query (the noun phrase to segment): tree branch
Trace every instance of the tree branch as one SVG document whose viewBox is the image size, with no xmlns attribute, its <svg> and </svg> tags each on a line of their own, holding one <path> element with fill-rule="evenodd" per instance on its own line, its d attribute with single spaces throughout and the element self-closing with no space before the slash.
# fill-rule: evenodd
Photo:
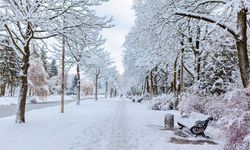
<svg viewBox="0 0 250 150">
<path fill-rule="evenodd" d="M 16 48 L 17 49 L 24 55 L 26 55 L 22 50 L 17 44 L 15 41 L 14 37 L 8 26 L 6 24 L 4 25 L 6 29 L 10 36 L 12 42 Z"/>
<path fill-rule="evenodd" d="M 200 14 L 194 13 L 183 11 L 176 11 L 175 14 L 178 15 L 187 17 L 201 20 L 211 23 L 214 23 L 220 27 L 226 30 L 237 39 L 238 37 L 238 35 L 237 35 L 235 30 L 233 28 L 226 24 L 222 23 L 210 16 L 206 15 L 207 16 Z"/>
<path fill-rule="evenodd" d="M 200 2 L 199 2 L 193 10 L 193 11 L 197 9 L 199 6 L 204 5 L 210 3 L 210 4 L 212 3 L 216 3 L 220 4 L 218 3 L 224 4 L 228 3 L 227 2 L 223 0 L 205 0 Z"/>
</svg>

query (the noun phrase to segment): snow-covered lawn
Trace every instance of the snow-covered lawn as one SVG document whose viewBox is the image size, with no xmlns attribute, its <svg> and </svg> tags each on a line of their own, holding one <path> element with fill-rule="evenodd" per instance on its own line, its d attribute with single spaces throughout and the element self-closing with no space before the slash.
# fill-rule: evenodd
<svg viewBox="0 0 250 150">
<path fill-rule="evenodd" d="M 169 142 L 170 138 L 174 136 L 173 131 L 159 130 L 163 128 L 163 118 L 167 111 L 157 111 L 149 110 L 145 104 L 141 104 L 133 103 L 125 99 L 113 98 L 115 99 L 98 100 L 100 101 L 89 100 L 83 101 L 79 107 L 73 103 L 66 106 L 64 114 L 60 114 L 60 107 L 58 106 L 27 112 L 26 119 L 27 123 L 23 124 L 15 124 L 14 121 L 15 120 L 14 116 L 0 119 L 0 150 L 167 150 L 190 150 L 218 150 L 222 149 L 220 145 L 211 145 L 207 144 L 201 145 L 194 145 L 174 144 Z M 208 135 L 216 139 L 216 130 L 208 129 Z M 171 113 L 174 113 L 178 119 L 179 112 L 171 111 Z"/>
<path fill-rule="evenodd" d="M 11 97 L 7 96 L 3 96 L 5 97 L 0 97 L 0 105 L 13 105 L 18 103 L 18 97 L 16 96 Z M 61 100 L 61 96 L 59 95 L 51 95 L 47 97 L 46 102 L 54 102 L 59 101 Z M 67 95 L 65 95 L 65 99 L 66 101 L 69 100 L 74 100 L 75 98 L 75 96 Z M 87 98 L 91 98 L 94 96 L 83 96 L 85 97 L 80 97 L 85 99 Z M 27 103 L 30 103 L 30 99 L 33 99 L 29 97 L 28 96 Z M 38 100 L 37 102 L 45 102 L 39 99 Z"/>
</svg>

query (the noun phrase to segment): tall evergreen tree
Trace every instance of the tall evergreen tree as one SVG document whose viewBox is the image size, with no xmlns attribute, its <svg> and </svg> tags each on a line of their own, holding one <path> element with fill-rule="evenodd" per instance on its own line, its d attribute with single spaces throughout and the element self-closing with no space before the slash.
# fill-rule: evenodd
<svg viewBox="0 0 250 150">
<path fill-rule="evenodd" d="M 57 76 L 58 74 L 58 70 L 57 66 L 56 61 L 57 60 L 53 59 L 49 66 L 48 70 L 48 74 L 50 78 L 54 76 Z"/>
<path fill-rule="evenodd" d="M 45 50 L 43 49 L 42 48 L 39 55 L 44 65 L 45 71 L 48 72 L 49 66 L 47 58 L 48 60 L 48 58 Z"/>
<path fill-rule="evenodd" d="M 76 94 L 76 88 L 78 80 L 78 79 L 77 75 L 74 75 L 74 77 L 72 81 L 70 89 L 69 90 L 71 91 L 69 91 L 71 95 L 72 94 Z"/>
<path fill-rule="evenodd" d="M 5 94 L 6 88 L 9 87 L 10 91 L 10 95 L 14 95 L 14 87 L 16 87 L 18 83 L 19 78 L 18 75 L 19 74 L 18 70 L 18 64 L 20 61 L 20 60 L 16 55 L 12 49 L 4 46 L 0 48 L 0 96 L 4 96 Z"/>
</svg>

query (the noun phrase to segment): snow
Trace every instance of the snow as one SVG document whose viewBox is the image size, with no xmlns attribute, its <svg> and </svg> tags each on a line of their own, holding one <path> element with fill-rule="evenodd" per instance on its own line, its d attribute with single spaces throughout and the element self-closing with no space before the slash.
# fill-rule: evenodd
<svg viewBox="0 0 250 150">
<path fill-rule="evenodd" d="M 0 105 L 16 105 L 18 102 L 18 98 L 17 96 L 13 97 L 7 96 L 2 96 L 4 97 L 0 97 Z M 54 102 L 61 101 L 61 96 L 59 95 L 50 95 L 49 97 L 48 95 L 46 102 Z M 66 95 L 65 96 L 65 101 L 72 100 L 76 99 L 75 98 L 74 96 Z M 28 97 L 27 102 L 28 103 L 30 103 L 29 98 L 31 101 L 32 97 Z M 83 98 L 90 98 L 93 96 L 86 96 L 84 97 L 80 97 Z M 43 101 L 38 99 L 38 102 L 43 102 Z"/>
<path fill-rule="evenodd" d="M 250 135 L 248 135 L 244 140 L 250 143 Z"/>
<path fill-rule="evenodd" d="M 0 105 L 13 105 L 18 103 L 18 97 L 13 97 L 3 96 L 5 97 L 0 97 Z"/>
<path fill-rule="evenodd" d="M 195 121 L 202 120 L 206 120 L 209 116 L 195 112 L 191 112 L 189 115 L 185 115 L 186 117 L 179 119 L 178 123 L 179 122 L 183 124 L 189 128 L 191 128 L 193 125 L 194 127 Z"/>
<path fill-rule="evenodd" d="M 166 113 L 170 113 L 174 114 L 177 121 L 180 117 L 178 111 L 157 111 L 149 110 L 145 104 L 141 104 L 133 103 L 125 99 L 116 98 L 112 99 L 105 99 L 97 101 L 91 100 L 85 100 L 78 106 L 71 104 L 65 106 L 65 113 L 61 115 L 59 106 L 51 107 L 27 112 L 26 117 L 27 124 L 14 124 L 15 117 L 13 116 L 0 119 L 0 127 L 1 131 L 0 138 L 0 149 L 9 150 L 43 150 L 45 149 L 50 150 L 54 149 L 63 150 L 142 150 L 175 150 L 180 149 L 191 150 L 195 149 L 210 150 L 217 150 L 222 149 L 220 145 L 212 145 L 206 144 L 202 145 L 182 144 L 174 144 L 169 142 L 170 138 L 175 134 L 170 130 L 159 130 L 164 127 L 164 117 Z M 211 130 L 211 138 L 215 137 L 216 130 Z"/>
<path fill-rule="evenodd" d="M 234 29 L 231 25 L 224 22 L 221 22 L 215 18 L 208 15 L 198 14 L 185 11 L 179 10 L 175 12 L 175 14 L 187 16 L 191 16 L 197 19 L 206 20 L 207 22 L 214 23 L 217 25 L 218 25 L 223 28 L 230 32 L 231 34 L 235 36 L 236 32 L 237 34 L 235 27 Z"/>
</svg>

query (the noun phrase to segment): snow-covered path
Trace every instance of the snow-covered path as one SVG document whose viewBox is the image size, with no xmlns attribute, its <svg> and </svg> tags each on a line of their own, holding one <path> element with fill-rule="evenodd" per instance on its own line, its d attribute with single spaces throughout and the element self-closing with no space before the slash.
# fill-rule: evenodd
<svg viewBox="0 0 250 150">
<path fill-rule="evenodd" d="M 55 107 L 32 111 L 27 113 L 27 123 L 19 125 L 14 124 L 14 117 L 11 117 L 0 119 L 0 149 L 9 150 L 74 150 L 162 150 L 195 149 L 199 150 L 210 149 L 219 149 L 219 146 L 209 145 L 180 145 L 169 143 L 169 139 L 174 134 L 170 131 L 164 131 L 159 129 L 163 127 L 163 119 L 166 112 L 148 110 L 146 105 L 133 103 L 124 99 L 109 99 L 97 101 L 89 100 L 85 101 L 79 106 L 72 104 L 66 106 L 65 114 L 59 114 L 59 107 Z"/>
</svg>

